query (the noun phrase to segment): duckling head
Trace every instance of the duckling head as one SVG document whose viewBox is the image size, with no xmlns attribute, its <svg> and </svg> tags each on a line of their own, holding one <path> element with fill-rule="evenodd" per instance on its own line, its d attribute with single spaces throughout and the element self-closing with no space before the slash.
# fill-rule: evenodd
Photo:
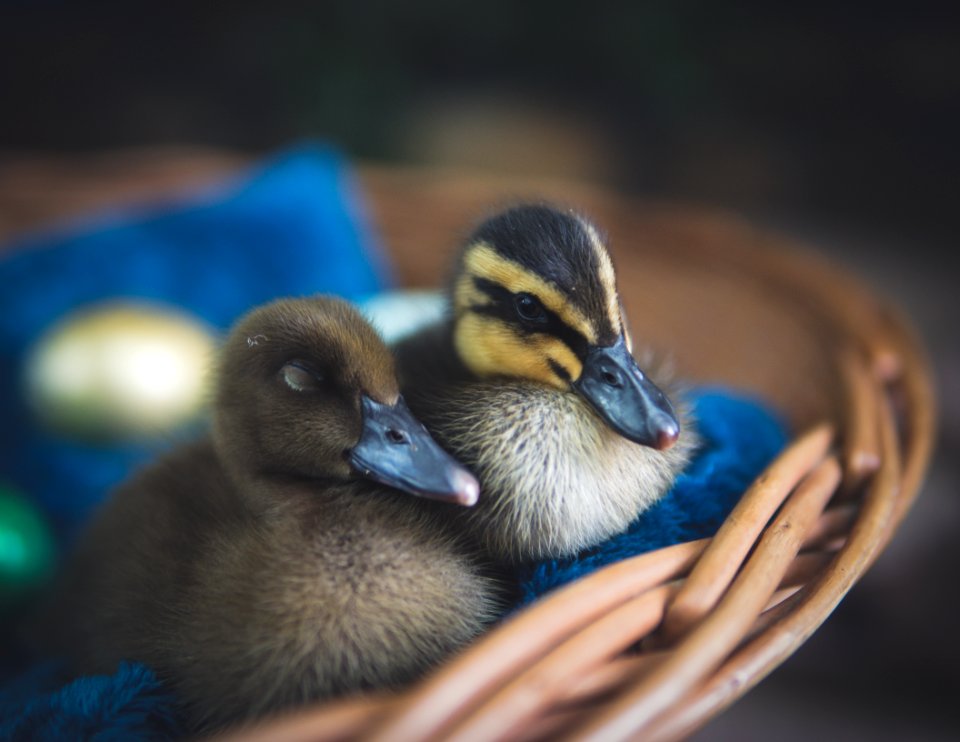
<svg viewBox="0 0 960 742">
<path fill-rule="evenodd" d="M 679 421 L 668 398 L 647 377 L 630 354 L 631 340 L 624 323 L 614 270 L 609 254 L 597 229 L 582 216 L 543 205 L 522 205 L 488 219 L 474 232 L 459 256 L 452 289 L 453 339 L 457 355 L 470 372 L 479 377 L 506 376 L 530 380 L 581 395 L 613 430 L 631 441 L 657 449 L 670 448 L 680 435 Z"/>
<path fill-rule="evenodd" d="M 325 483 L 367 478 L 412 494 L 469 506 L 476 503 L 480 489 L 475 478 L 437 445 L 407 407 L 399 393 L 392 355 L 374 329 L 346 302 L 329 296 L 308 299 L 280 300 L 254 310 L 237 323 L 222 348 L 214 408 L 214 442 L 221 458 L 236 477 L 283 477 Z"/>
</svg>

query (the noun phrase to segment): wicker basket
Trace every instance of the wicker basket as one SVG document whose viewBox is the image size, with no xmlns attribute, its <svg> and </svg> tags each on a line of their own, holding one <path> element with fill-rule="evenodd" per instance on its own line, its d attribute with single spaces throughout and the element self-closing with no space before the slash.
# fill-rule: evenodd
<svg viewBox="0 0 960 742">
<path fill-rule="evenodd" d="M 750 488 L 715 538 L 671 547 L 620 562 L 549 595 L 494 630 L 417 685 L 399 693 L 330 702 L 224 736 L 231 740 L 570 740 L 676 739 L 692 732 L 781 664 L 823 621 L 884 548 L 918 490 L 931 454 L 934 425 L 933 397 L 925 358 L 902 318 L 848 276 L 814 256 L 725 215 L 668 206 L 653 206 L 581 185 L 508 181 L 449 173 L 364 168 L 361 175 L 375 219 L 406 286 L 435 286 L 442 278 L 457 239 L 489 208 L 517 197 L 545 197 L 576 205 L 591 214 L 609 232 L 633 337 L 671 352 L 680 375 L 695 382 L 718 382 L 758 394 L 786 416 L 796 434 L 790 446 Z M 8 231 L 113 200 L 162 194 L 238 167 L 237 159 L 219 154 L 169 153 L 58 163 L 15 162 L 0 179 L 0 204 Z M 25 168 L 34 174 L 35 195 L 23 188 Z"/>
</svg>

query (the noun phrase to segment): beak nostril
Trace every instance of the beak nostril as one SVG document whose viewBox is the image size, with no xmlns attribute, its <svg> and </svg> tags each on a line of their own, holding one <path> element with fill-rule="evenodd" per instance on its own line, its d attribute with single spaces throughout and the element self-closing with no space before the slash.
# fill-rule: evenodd
<svg viewBox="0 0 960 742">
<path fill-rule="evenodd" d="M 391 443 L 400 444 L 408 443 L 407 437 L 403 432 L 393 429 L 388 429 L 386 432 L 386 437 Z"/>
<path fill-rule="evenodd" d="M 617 387 L 619 388 L 622 385 L 620 379 L 619 375 L 613 372 L 607 371 L 603 371 L 601 375 L 603 382 L 610 386 Z"/>
</svg>

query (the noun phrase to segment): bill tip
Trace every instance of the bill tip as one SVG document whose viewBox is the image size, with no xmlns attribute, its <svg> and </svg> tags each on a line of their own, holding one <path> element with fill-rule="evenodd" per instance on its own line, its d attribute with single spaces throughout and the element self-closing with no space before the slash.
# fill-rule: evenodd
<svg viewBox="0 0 960 742">
<path fill-rule="evenodd" d="M 476 504 L 479 498 L 480 487 L 478 482 L 474 476 L 465 470 L 458 469 L 453 471 L 451 479 L 456 495 L 456 502 L 461 505 L 467 507 L 471 507 Z"/>
<path fill-rule="evenodd" d="M 660 428 L 656 437 L 656 448 L 659 450 L 666 450 L 672 447 L 678 439 L 679 435 L 679 426 L 671 425 Z"/>
</svg>

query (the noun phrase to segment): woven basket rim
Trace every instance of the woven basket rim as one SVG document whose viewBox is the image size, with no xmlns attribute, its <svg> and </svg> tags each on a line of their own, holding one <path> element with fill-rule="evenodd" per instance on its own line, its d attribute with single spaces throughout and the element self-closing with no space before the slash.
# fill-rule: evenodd
<svg viewBox="0 0 960 742">
<path fill-rule="evenodd" d="M 372 221 L 388 239 L 408 228 L 402 209 L 386 207 L 414 192 L 429 200 L 462 202 L 464 214 L 503 193 L 539 192 L 619 215 L 621 222 L 680 224 L 694 238 L 671 246 L 670 260 L 701 260 L 760 283 L 822 334 L 839 390 L 836 413 L 797 432 L 787 450 L 756 481 L 714 538 L 666 548 L 609 566 L 541 599 L 486 635 L 421 682 L 403 691 L 328 702 L 220 735 L 231 740 L 583 739 L 677 739 L 691 733 L 765 677 L 814 632 L 887 544 L 918 493 L 933 451 L 935 408 L 929 364 L 914 332 L 900 313 L 830 261 L 726 213 L 673 204 L 645 202 L 595 186 L 407 168 L 367 166 L 360 169 L 360 183 L 370 195 Z M 30 191 L 16 166 L 0 179 L 0 203 L 19 204 L 28 218 L 14 229 L 107 202 L 133 185 L 137 196 L 165 195 L 243 168 L 248 160 L 228 152 L 168 150 L 42 161 Z M 44 182 L 59 183 L 54 207 L 42 202 Z M 416 286 L 429 278 L 405 266 L 400 279 Z M 640 652 L 625 652 L 642 641 Z"/>
</svg>

